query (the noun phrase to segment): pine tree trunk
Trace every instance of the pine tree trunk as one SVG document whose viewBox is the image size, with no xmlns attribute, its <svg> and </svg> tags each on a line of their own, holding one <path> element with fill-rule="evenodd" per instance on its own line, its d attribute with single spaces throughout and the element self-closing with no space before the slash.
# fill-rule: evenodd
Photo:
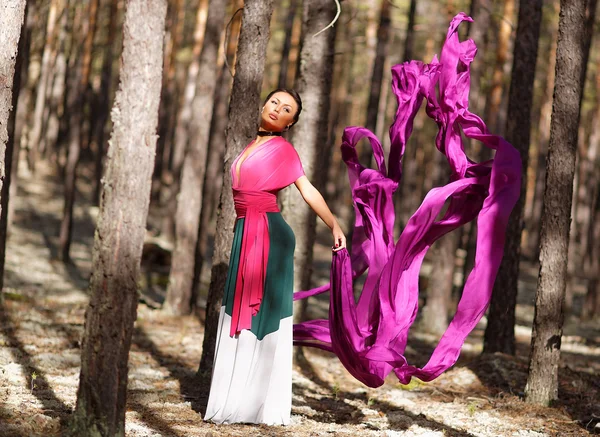
<svg viewBox="0 0 600 437">
<path fill-rule="evenodd" d="M 208 0 L 202 0 L 197 10 L 192 53 L 192 60 L 188 68 L 186 78 L 186 82 L 183 90 L 183 94 L 175 125 L 173 151 L 173 170 L 174 183 L 179 181 L 186 149 L 189 125 L 192 115 L 192 104 L 196 92 L 197 80 L 200 67 L 200 56 L 204 41 L 205 36 L 208 7 Z M 173 197 L 176 196 L 178 190 L 176 189 L 170 191 Z"/>
<path fill-rule="evenodd" d="M 62 118 L 68 118 L 67 124 L 68 130 L 68 150 L 67 161 L 65 169 L 63 218 L 61 222 L 59 239 L 60 243 L 61 259 L 65 262 L 70 262 L 70 248 L 72 240 L 73 214 L 76 190 L 76 173 L 82 146 L 85 100 L 89 77 L 95 18 L 97 12 L 98 0 L 91 0 L 87 9 L 87 13 L 77 12 L 82 14 L 81 25 L 73 25 L 73 46 L 71 50 L 71 59 L 69 63 L 70 70 L 67 81 L 67 99 L 66 110 Z M 85 42 L 81 50 L 79 47 L 78 37 L 85 37 Z M 82 6 L 74 5 L 76 9 Z"/>
<path fill-rule="evenodd" d="M 68 117 L 63 116 L 68 110 L 68 91 L 67 84 L 70 70 L 69 66 L 72 50 L 67 49 L 73 42 L 75 16 L 81 17 L 81 8 L 66 1 L 64 5 L 57 24 L 59 28 L 58 35 L 53 47 L 51 73 L 43 102 L 41 136 L 37 149 L 43 158 L 51 158 L 60 166 L 64 164 L 59 161 L 60 147 L 68 142 Z M 65 173 L 61 167 L 61 174 Z"/>
<path fill-rule="evenodd" d="M 328 121 L 334 59 L 334 50 L 336 27 L 330 28 L 316 37 L 312 36 L 332 22 L 336 12 L 335 3 L 327 0 L 303 0 L 303 32 L 304 38 L 300 55 L 300 68 L 295 87 L 303 101 L 303 110 L 300 122 L 291 129 L 290 141 L 298 152 L 306 175 L 318 190 L 322 190 L 327 172 L 326 167 L 332 147 L 327 145 Z M 313 267 L 313 247 L 316 235 L 316 215 L 304 201 L 296 187 L 290 187 L 283 192 L 282 201 L 282 213 L 294 231 L 296 239 L 296 246 L 294 258 L 294 282 L 296 291 L 310 289 Z M 295 322 L 302 318 L 301 306 L 295 304 L 294 313 Z"/>
<path fill-rule="evenodd" d="M 526 177 L 528 165 L 531 125 L 531 112 L 533 101 L 533 90 L 542 12 L 542 0 L 520 0 L 518 26 L 515 42 L 505 138 L 520 152 L 523 178 L 520 197 L 509 218 L 503 259 L 495 281 L 484 339 L 484 353 L 500 352 L 515 355 L 515 336 L 514 332 L 516 299 L 517 300 L 521 236 L 523 225 L 523 208 L 526 192 Z"/>
<path fill-rule="evenodd" d="M 455 263 L 455 257 L 460 234 L 456 229 L 438 240 L 431 249 L 433 255 L 431 261 L 433 268 L 428 281 L 426 304 L 423 309 L 421 326 L 424 331 L 441 336 L 448 326 L 448 313 L 452 294 Z"/>
<path fill-rule="evenodd" d="M 438 335 L 442 335 L 448 326 L 448 313 L 452 295 L 456 253 L 460 235 L 459 231 L 455 230 L 445 235 L 439 240 L 433 244 L 428 254 L 433 267 L 428 280 L 426 302 L 423 308 L 421 326 L 427 332 Z M 449 178 L 449 168 L 444 155 L 436 150 L 433 160 L 432 170 L 427 172 L 431 177 L 434 186 L 440 186 L 446 184 Z"/>
<path fill-rule="evenodd" d="M 525 393 L 527 402 L 544 405 L 548 405 L 558 398 L 558 370 L 563 318 L 562 308 L 566 285 L 569 230 L 578 129 L 587 55 L 590 45 L 591 33 L 586 31 L 586 16 L 594 16 L 596 0 L 561 0 L 557 52 L 556 75 L 547 167 L 546 188 L 544 194 L 540 242 L 540 270 L 537 289 L 529 372 Z"/>
<path fill-rule="evenodd" d="M 381 5 L 379 25 L 377 33 L 377 39 L 376 54 L 372 69 L 370 89 L 367 107 L 367 115 L 365 127 L 376 134 L 377 122 L 379 115 L 379 106 L 385 62 L 387 57 L 391 30 L 391 4 L 389 0 L 382 0 Z M 365 165 L 370 167 L 372 159 L 372 151 L 370 147 L 364 147 L 361 162 Z"/>
<path fill-rule="evenodd" d="M 501 116 L 501 108 L 503 93 L 505 87 L 505 83 L 504 79 L 507 73 L 507 61 L 509 57 L 509 52 L 511 39 L 512 27 L 511 23 L 513 23 L 515 7 L 515 0 L 505 0 L 497 38 L 496 57 L 496 61 L 492 77 L 491 88 L 486 101 L 485 116 L 484 118 L 492 131 L 498 134 L 502 134 L 503 127 L 500 120 L 505 118 Z M 487 154 L 487 147 L 481 151 Z"/>
<path fill-rule="evenodd" d="M 539 247 L 540 225 L 542 210 L 542 200 L 546 178 L 546 159 L 548 148 L 552 108 L 552 101 L 555 78 L 558 25 L 558 17 L 560 6 L 555 2 L 553 9 L 552 24 L 548 32 L 551 43 L 548 55 L 547 75 L 545 80 L 544 91 L 541 101 L 537 136 L 537 140 L 532 142 L 531 171 L 528 175 L 527 185 L 527 193 L 525 209 L 524 251 L 530 259 L 537 259 L 539 255 Z"/>
<path fill-rule="evenodd" d="M 474 19 L 474 23 L 469 23 L 468 37 L 472 39 L 480 47 L 485 46 L 487 41 L 487 34 L 490 28 L 490 20 L 493 6 L 491 0 L 472 0 L 470 15 Z M 485 60 L 481 52 L 471 65 L 470 88 L 469 94 L 470 106 L 470 110 L 475 113 L 480 113 L 483 108 L 483 97 L 481 94 L 481 78 L 484 70 Z"/>
<path fill-rule="evenodd" d="M 245 0 L 235 68 L 236 72 L 231 96 L 228 125 L 226 131 L 227 135 L 222 189 L 220 199 L 210 283 L 206 308 L 206 318 L 201 360 L 198 372 L 202 381 L 201 386 L 208 389 L 209 385 L 206 379 L 210 379 L 213 363 L 219 315 L 227 273 L 230 252 L 233 239 L 233 227 L 236 216 L 232 196 L 232 183 L 229 169 L 234 159 L 256 135 L 258 115 L 260 104 L 260 90 L 263 79 L 269 33 L 269 25 L 273 9 L 273 0 Z"/>
<path fill-rule="evenodd" d="M 208 255 L 207 252 L 209 236 L 214 235 L 214 228 L 210 225 L 215 217 L 223 182 L 223 161 L 226 143 L 225 131 L 227 126 L 229 102 L 233 80 L 233 76 L 230 72 L 227 64 L 223 62 L 216 90 L 207 160 L 207 166 L 202 196 L 203 202 L 201 211 L 198 240 L 196 251 L 196 262 L 194 272 L 194 283 L 192 302 L 199 306 L 198 302 L 200 295 L 200 280 L 205 259 Z M 230 26 L 225 54 L 229 64 L 234 64 L 238 42 L 241 20 L 241 14 L 237 14 Z M 235 0 L 233 9 L 237 10 L 242 7 L 242 0 Z"/>
<path fill-rule="evenodd" d="M 417 4 L 417 0 L 411 0 L 410 3 L 408 17 L 408 21 L 405 39 L 403 59 L 403 63 L 412 60 L 413 55 L 414 37 L 414 30 Z"/>
<path fill-rule="evenodd" d="M 28 162 L 30 170 L 34 170 L 42 139 L 42 135 L 44 120 L 44 112 L 46 108 L 46 97 L 51 84 L 54 66 L 57 59 L 57 41 L 61 26 L 60 27 L 61 16 L 66 15 L 66 0 L 52 0 L 49 7 L 46 31 L 46 39 L 43 51 L 40 74 L 37 88 L 32 125 L 28 140 Z"/>
<path fill-rule="evenodd" d="M 163 188 L 173 185 L 173 178 L 172 169 L 174 122 L 178 109 L 178 96 L 180 89 L 177 82 L 177 64 L 176 57 L 182 41 L 184 0 L 173 0 L 168 2 L 168 7 L 163 72 L 163 81 L 160 106 L 157 154 L 153 176 L 152 199 L 161 199 Z M 169 228 L 163 229 L 163 236 L 169 240 L 174 240 L 173 225 Z M 174 225 L 173 220 L 169 224 Z"/>
<path fill-rule="evenodd" d="M 294 22 L 298 6 L 298 0 L 290 0 L 285 23 L 285 37 L 282 49 L 282 57 L 279 74 L 278 83 L 278 88 L 286 88 L 286 85 L 290 60 L 290 50 L 292 46 L 292 36 L 294 28 Z"/>
<path fill-rule="evenodd" d="M 113 130 L 109 149 L 93 252 L 93 271 L 90 283 L 91 299 L 87 309 L 82 347 L 81 370 L 76 409 L 69 428 L 70 435 L 80 437 L 125 437 L 124 429 L 129 353 L 138 298 L 137 287 L 142 249 L 145 233 L 154 157 L 157 137 L 156 132 L 161 85 L 163 35 L 166 11 L 166 0 L 128 0 L 125 18 L 121 81 L 112 112 Z"/>
<path fill-rule="evenodd" d="M 0 0 L 0 196 L 0 296 L 3 287 L 6 239 L 7 219 L 12 153 L 14 146 L 14 134 L 16 106 L 20 87 L 20 73 L 17 63 L 17 58 L 22 61 L 23 53 L 18 56 L 19 44 L 21 39 L 22 27 L 25 15 L 26 5 L 26 0 Z"/>
<path fill-rule="evenodd" d="M 192 295 L 196 249 L 202 202 L 203 187 L 206 167 L 206 159 L 217 79 L 217 58 L 225 14 L 225 3 L 221 0 L 212 0 L 209 5 L 206 34 L 201 54 L 196 93 L 192 103 L 192 113 L 189 126 L 189 143 L 183 165 L 181 180 L 181 190 L 178 196 L 176 214 L 176 236 L 165 306 L 167 312 L 178 315 L 190 314 L 192 307 Z"/>
<path fill-rule="evenodd" d="M 183 93 L 176 116 L 171 149 L 170 184 L 164 188 L 164 210 L 169 211 L 175 211 L 177 207 L 177 197 L 181 188 L 181 173 L 188 143 L 188 139 L 192 114 L 192 106 L 198 81 L 198 74 L 200 66 L 200 54 L 204 41 L 208 8 L 207 4 L 199 7 L 196 16 L 192 61 L 189 66 L 186 75 L 186 82 L 182 87 Z M 169 241 L 174 241 L 176 237 L 175 220 L 175 214 L 168 213 L 163 216 L 162 225 L 162 236 Z M 155 185 L 160 181 L 155 179 Z M 159 149 L 162 147 L 159 142 Z M 164 114 L 162 118 L 166 120 Z"/>
<path fill-rule="evenodd" d="M 582 191 L 582 200 L 585 206 L 583 213 L 587 215 L 584 220 L 581 232 L 583 241 L 582 245 L 583 259 L 581 267 L 588 280 L 587 291 L 581 314 L 583 320 L 590 319 L 600 314 L 600 68 L 597 67 L 596 76 L 596 102 L 591 123 L 591 132 L 586 156 L 582 160 L 580 168 L 580 184 L 585 187 Z"/>
<path fill-rule="evenodd" d="M 105 43 L 103 56 L 99 97 L 94 109 L 94 116 L 92 120 L 92 128 L 93 141 L 96 145 L 95 168 L 94 197 L 94 203 L 99 205 L 101 186 L 101 180 L 103 172 L 103 164 L 105 152 L 105 136 L 110 107 L 110 101 L 111 87 L 113 80 L 113 68 L 114 54 L 115 36 L 117 29 L 118 0 L 110 0 L 109 17 L 109 21 L 107 31 L 107 39 Z"/>
<path fill-rule="evenodd" d="M 12 147 L 8 147 L 8 150 L 12 149 L 9 194 L 8 198 L 14 198 L 17 194 L 17 179 L 20 150 L 23 136 L 31 107 L 33 93 L 35 88 L 32 84 L 33 80 L 30 74 L 30 70 L 38 67 L 31 65 L 32 35 L 33 31 L 39 23 L 39 17 L 40 13 L 38 5 L 34 2 L 30 2 L 27 6 L 26 11 L 25 22 L 19 44 L 19 50 L 15 74 L 20 70 L 20 74 L 18 78 L 20 84 L 16 108 L 12 108 L 15 112 L 14 135 L 9 134 L 9 142 L 12 142 Z M 9 201 L 7 211 L 7 228 L 8 230 L 13 222 L 15 210 L 15 203 Z M 17 77 L 15 77 L 13 89 L 17 89 L 16 85 Z"/>
</svg>

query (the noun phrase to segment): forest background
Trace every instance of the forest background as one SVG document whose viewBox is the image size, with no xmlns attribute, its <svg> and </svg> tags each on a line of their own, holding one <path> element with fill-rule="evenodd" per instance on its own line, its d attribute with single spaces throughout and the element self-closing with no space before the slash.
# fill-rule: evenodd
<svg viewBox="0 0 600 437">
<path fill-rule="evenodd" d="M 103 435 L 153 436 L 256 435 L 586 435 L 600 432 L 600 79 L 596 0 L 549 1 L 430 0 L 345 0 L 339 12 L 333 0 L 53 0 L 45 1 L 1 0 L 0 5 L 0 77 L 6 85 L 0 94 L 0 136 L 2 177 L 0 232 L 3 288 L 0 303 L 0 433 L 9 436 L 86 435 L 96 425 Z M 354 219 L 350 189 L 339 146 L 345 126 L 367 126 L 389 147 L 388 131 L 397 105 L 391 89 L 391 66 L 411 59 L 429 62 L 440 51 L 450 19 L 463 10 L 475 20 L 459 29 L 461 38 L 473 38 L 480 51 L 471 66 L 470 110 L 483 118 L 491 132 L 505 136 L 520 151 L 524 165 L 522 194 L 509 223 L 504 260 L 497 277 L 490 309 L 468 339 L 457 366 L 434 381 L 403 386 L 391 377 L 381 389 L 370 389 L 355 381 L 332 355 L 305 348 L 297 351 L 294 367 L 294 404 L 291 428 L 219 427 L 201 422 L 215 341 L 216 319 L 232 237 L 233 212 L 227 168 L 255 131 L 258 106 L 267 92 L 278 87 L 297 87 L 306 105 L 300 123 L 287 135 L 301 156 L 307 175 L 324 195 L 350 239 Z M 410 362 L 423 366 L 453 315 L 475 255 L 476 225 L 470 223 L 438 240 L 428 252 L 420 274 L 420 311 L 406 353 Z M 450 173 L 445 157 L 435 147 L 436 126 L 421 107 L 403 159 L 403 179 L 396 195 L 396 238 L 431 188 L 447 183 Z M 310 213 L 292 186 L 280 196 L 281 208 L 297 237 L 295 282 L 298 290 L 328 283 L 331 237 L 327 228 Z M 295 307 L 296 319 L 327 317 L 328 294 Z M 465 140 L 466 155 L 477 162 L 493 158 L 493 151 Z M 367 144 L 360 144 L 361 163 L 369 165 L 371 152 Z M 112 363 L 115 371 L 97 378 L 96 369 Z M 100 405 L 85 400 L 102 398 Z"/>
</svg>

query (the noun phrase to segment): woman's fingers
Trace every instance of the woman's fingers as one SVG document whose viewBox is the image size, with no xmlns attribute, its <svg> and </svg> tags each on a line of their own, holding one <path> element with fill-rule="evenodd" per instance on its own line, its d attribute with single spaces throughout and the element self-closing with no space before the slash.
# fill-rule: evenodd
<svg viewBox="0 0 600 437">
<path fill-rule="evenodd" d="M 346 239 L 343 233 L 338 234 L 334 232 L 334 245 L 332 248 L 333 251 L 338 251 L 344 248 L 346 248 Z"/>
</svg>

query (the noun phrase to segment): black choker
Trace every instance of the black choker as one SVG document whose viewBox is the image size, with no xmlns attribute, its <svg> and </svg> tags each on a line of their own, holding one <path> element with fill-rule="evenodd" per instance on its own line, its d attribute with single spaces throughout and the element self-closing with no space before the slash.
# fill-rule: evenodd
<svg viewBox="0 0 600 437">
<path fill-rule="evenodd" d="M 268 136 L 282 136 L 282 132 L 275 132 L 263 131 L 259 131 L 258 130 L 257 135 L 261 137 Z"/>
</svg>

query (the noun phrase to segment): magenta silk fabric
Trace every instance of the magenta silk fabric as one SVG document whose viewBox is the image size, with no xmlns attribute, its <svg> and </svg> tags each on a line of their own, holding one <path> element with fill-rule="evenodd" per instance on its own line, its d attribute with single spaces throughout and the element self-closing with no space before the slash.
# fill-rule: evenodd
<svg viewBox="0 0 600 437">
<path fill-rule="evenodd" d="M 458 41 L 457 27 L 464 21 L 473 20 L 461 12 L 451 22 L 439 61 L 435 57 L 430 64 L 413 61 L 392 67 L 392 86 L 398 102 L 395 120 L 390 129 L 391 145 L 387 171 L 381 144 L 371 132 L 361 127 L 346 127 L 341 145 L 343 158 L 348 168 L 356 214 L 351 256 L 344 250 L 334 254 L 331 270 L 331 284 L 311 290 L 295 293 L 295 300 L 330 290 L 329 320 L 312 320 L 294 326 L 295 344 L 318 347 L 335 353 L 353 376 L 371 388 L 382 385 L 386 376 L 393 371 L 404 385 L 410 382 L 412 375 L 426 382 L 434 379 L 456 362 L 465 339 L 483 315 L 490 301 L 493 284 L 502 258 L 508 217 L 519 196 L 521 179 L 521 163 L 519 154 L 513 146 L 500 137 L 489 133 L 485 123 L 468 109 L 471 63 L 477 50 L 473 40 Z M 404 355 L 409 330 L 417 314 L 419 271 L 427 249 L 442 236 L 477 217 L 477 247 L 474 267 L 469 275 L 454 317 L 426 365 L 420 369 L 408 363 Z M 435 147 L 446 156 L 452 172 L 449 184 L 432 189 L 409 220 L 398 241 L 394 243 L 393 232 L 395 217 L 392 197 L 401 179 L 401 162 L 405 146 L 412 131 L 414 118 L 423 100 L 426 100 L 426 112 L 439 126 Z M 460 132 L 469 137 L 496 151 L 494 160 L 482 163 L 473 162 L 465 154 Z M 355 148 L 361 138 L 367 138 L 371 144 L 378 170 L 363 167 L 358 160 Z M 354 298 L 352 280 L 369 269 L 358 302 Z M 441 219 L 435 220 L 447 200 L 448 208 Z"/>
<path fill-rule="evenodd" d="M 230 332 L 230 336 L 234 336 L 242 330 L 252 328 L 252 316 L 258 313 L 263 296 L 269 250 L 269 234 L 267 212 L 279 212 L 276 197 L 278 191 L 294 182 L 304 174 L 298 154 L 291 144 L 282 138 L 276 137 L 265 142 L 254 149 L 245 157 L 241 164 L 238 179 L 237 164 L 247 150 L 254 142 L 250 143 L 234 161 L 231 168 L 233 194 L 237 218 L 245 218 L 244 223 L 240 260 L 237 273 Z"/>
</svg>

